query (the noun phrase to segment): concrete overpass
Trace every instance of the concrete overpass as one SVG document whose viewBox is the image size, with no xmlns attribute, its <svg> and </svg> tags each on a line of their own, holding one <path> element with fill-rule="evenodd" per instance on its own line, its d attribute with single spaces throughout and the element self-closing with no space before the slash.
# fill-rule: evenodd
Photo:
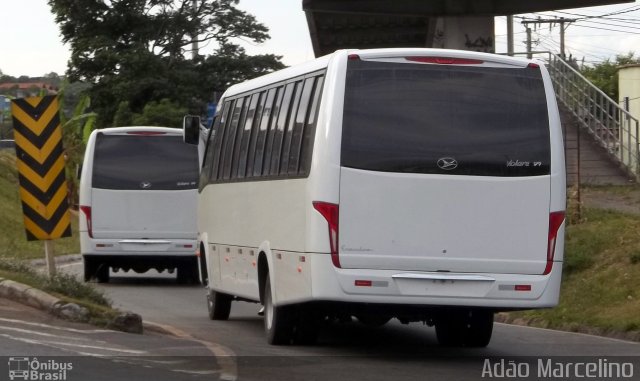
<svg viewBox="0 0 640 381">
<path fill-rule="evenodd" d="M 315 55 L 321 56 L 343 48 L 420 47 L 449 48 L 490 52 L 494 52 L 494 17 L 497 16 L 633 2 L 633 0 L 303 0 L 303 10 L 305 11 Z"/>
</svg>

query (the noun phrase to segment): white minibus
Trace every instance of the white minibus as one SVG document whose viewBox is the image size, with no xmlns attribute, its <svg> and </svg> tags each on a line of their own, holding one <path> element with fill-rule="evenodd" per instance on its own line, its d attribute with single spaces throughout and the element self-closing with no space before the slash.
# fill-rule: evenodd
<svg viewBox="0 0 640 381">
<path fill-rule="evenodd" d="M 381 325 L 394 318 L 402 323 L 421 322 L 434 326 L 440 345 L 483 347 L 491 340 L 494 312 L 551 307 L 558 303 L 563 255 L 565 202 L 565 164 L 560 120 L 550 77 L 542 62 L 475 52 L 411 48 L 405 49 L 345 50 L 230 87 L 221 98 L 200 175 L 198 206 L 199 251 L 207 259 L 209 316 L 213 319 L 229 319 L 232 300 L 253 301 L 264 304 L 264 325 L 269 344 L 305 343 L 315 341 L 318 324 L 329 319 L 356 319 L 368 325 Z M 196 136 L 194 123 L 185 122 L 185 136 Z"/>
<path fill-rule="evenodd" d="M 195 282 L 199 279 L 196 252 L 196 218 L 198 167 L 198 147 L 184 144 L 181 129 L 158 127 L 119 127 L 92 131 L 87 144 L 80 180 L 79 201 L 80 205 L 79 226 L 81 250 L 84 263 L 84 280 L 109 281 L 110 270 L 143 273 L 152 268 L 160 272 L 167 270 L 172 273 L 176 270 L 179 283 Z"/>
</svg>

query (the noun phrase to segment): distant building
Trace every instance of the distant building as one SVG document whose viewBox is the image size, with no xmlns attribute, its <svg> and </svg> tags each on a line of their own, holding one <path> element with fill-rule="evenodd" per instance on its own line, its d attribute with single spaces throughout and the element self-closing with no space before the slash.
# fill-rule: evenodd
<svg viewBox="0 0 640 381">
<path fill-rule="evenodd" d="M 10 98 L 3 95 L 0 95 L 0 123 L 6 120 L 10 117 L 10 110 L 11 100 Z"/>
<path fill-rule="evenodd" d="M 8 83 L 0 83 L 0 93 L 11 93 L 17 97 L 23 97 L 45 95 L 54 95 L 58 93 L 58 88 L 50 84 L 43 82 L 12 82 Z"/>
<path fill-rule="evenodd" d="M 623 155 L 623 162 L 628 166 L 638 165 L 638 147 L 633 143 L 638 141 L 640 132 L 640 125 L 637 120 L 640 120 L 640 64 L 625 65 L 620 67 L 618 72 L 619 76 L 619 103 L 621 107 L 630 113 L 635 120 L 631 118 L 627 118 L 622 122 L 627 124 L 626 130 L 629 133 L 621 133 L 620 139 L 622 147 L 628 147 L 628 155 Z"/>
</svg>

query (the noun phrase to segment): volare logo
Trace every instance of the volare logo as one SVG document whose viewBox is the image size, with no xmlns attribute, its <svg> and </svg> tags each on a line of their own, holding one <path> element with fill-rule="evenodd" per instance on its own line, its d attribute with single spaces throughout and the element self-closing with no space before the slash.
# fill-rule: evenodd
<svg viewBox="0 0 640 381">
<path fill-rule="evenodd" d="M 9 380 L 46 381 L 63 381 L 67 380 L 68 372 L 74 368 L 71 362 L 61 362 L 54 360 L 50 360 L 40 361 L 36 358 L 22 357 L 10 357 L 8 361 L 9 375 Z"/>
</svg>

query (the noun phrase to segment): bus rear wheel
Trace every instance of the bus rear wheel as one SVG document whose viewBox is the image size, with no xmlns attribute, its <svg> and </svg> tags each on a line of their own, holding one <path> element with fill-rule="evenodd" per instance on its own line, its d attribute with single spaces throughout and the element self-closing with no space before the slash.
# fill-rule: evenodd
<svg viewBox="0 0 640 381">
<path fill-rule="evenodd" d="M 446 313 L 441 313 L 436 320 L 435 328 L 438 341 L 441 346 L 458 347 L 486 347 L 489 343 L 491 339 L 493 327 L 493 312 L 479 309 L 470 309 L 472 310 L 454 311 L 450 311 Z"/>
<path fill-rule="evenodd" d="M 228 320 L 230 313 L 232 299 L 231 295 L 226 294 L 218 292 L 213 290 L 209 290 L 207 294 L 207 299 L 208 315 L 211 320 Z"/>
<path fill-rule="evenodd" d="M 276 307 L 273 303 L 270 281 L 267 273 L 264 295 L 264 305 L 265 309 L 264 314 L 264 325 L 268 343 L 272 345 L 281 345 L 290 344 L 293 337 L 293 319 L 291 308 L 288 306 L 284 306 Z"/>
</svg>

